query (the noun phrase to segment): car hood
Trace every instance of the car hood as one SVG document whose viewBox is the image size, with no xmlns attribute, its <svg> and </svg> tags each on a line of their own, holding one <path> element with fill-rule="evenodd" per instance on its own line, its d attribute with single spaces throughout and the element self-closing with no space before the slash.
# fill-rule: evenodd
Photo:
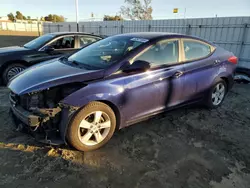
<svg viewBox="0 0 250 188">
<path fill-rule="evenodd" d="M 28 49 L 23 47 L 15 46 L 10 46 L 12 47 L 8 47 L 0 48 L 0 54 L 3 54 L 15 52 L 26 51 L 30 49 Z"/>
<path fill-rule="evenodd" d="M 55 59 L 57 60 L 48 61 L 29 68 L 19 74 L 9 82 L 8 87 L 15 93 L 19 95 L 42 90 L 59 85 L 76 82 L 81 82 L 93 80 L 97 79 L 102 78 L 104 74 L 104 70 L 89 70 L 72 66 L 67 64 L 62 63 L 59 59 Z"/>
</svg>

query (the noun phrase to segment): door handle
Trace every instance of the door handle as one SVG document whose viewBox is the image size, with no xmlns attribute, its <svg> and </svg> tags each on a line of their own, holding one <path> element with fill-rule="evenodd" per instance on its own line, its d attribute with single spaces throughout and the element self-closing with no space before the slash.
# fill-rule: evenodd
<svg viewBox="0 0 250 188">
<path fill-rule="evenodd" d="M 182 76 L 184 73 L 182 71 L 178 71 L 174 73 L 174 77 L 178 78 Z"/>
<path fill-rule="evenodd" d="M 214 63 L 215 65 L 220 63 L 222 61 L 218 60 L 214 60 Z"/>
</svg>

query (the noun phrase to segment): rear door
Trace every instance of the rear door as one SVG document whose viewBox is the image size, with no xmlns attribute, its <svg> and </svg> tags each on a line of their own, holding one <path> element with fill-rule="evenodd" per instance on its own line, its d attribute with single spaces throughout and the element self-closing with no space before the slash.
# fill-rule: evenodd
<svg viewBox="0 0 250 188">
<path fill-rule="evenodd" d="M 193 39 L 185 39 L 185 38 L 181 40 L 184 59 L 184 72 L 185 84 L 183 92 L 183 97 L 185 101 L 189 101 L 198 99 L 202 97 L 207 91 L 211 86 L 211 84 L 219 71 L 220 64 L 220 60 L 216 56 L 214 52 L 215 51 L 215 47 L 209 44 L 199 40 Z"/>
<path fill-rule="evenodd" d="M 134 58 L 133 58 L 132 62 L 137 60 L 141 60 L 146 61 L 150 63 L 151 67 L 148 71 L 144 72 L 137 72 L 129 73 L 125 81 L 126 94 L 124 100 L 124 110 L 127 117 L 128 122 L 145 117 L 145 116 L 164 110 L 169 107 L 174 106 L 181 103 L 182 99 L 183 79 L 182 75 L 183 71 L 183 66 L 180 62 L 179 39 L 172 39 L 170 40 L 163 40 L 156 43 Z"/>
</svg>

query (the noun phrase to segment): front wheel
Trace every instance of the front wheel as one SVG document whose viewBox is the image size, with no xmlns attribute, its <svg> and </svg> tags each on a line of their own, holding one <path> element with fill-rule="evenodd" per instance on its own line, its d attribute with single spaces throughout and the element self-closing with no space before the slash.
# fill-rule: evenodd
<svg viewBox="0 0 250 188">
<path fill-rule="evenodd" d="M 222 103 L 226 95 L 227 91 L 227 85 L 225 81 L 221 79 L 217 81 L 210 90 L 206 98 L 206 105 L 210 108 L 215 108 L 219 107 Z"/>
<path fill-rule="evenodd" d="M 91 102 L 78 112 L 69 126 L 67 133 L 67 138 L 70 144 L 77 149 L 81 151 L 89 151 L 97 149 L 107 143 L 112 136 L 115 130 L 116 126 L 116 118 L 114 113 L 112 109 L 107 105 L 103 103 L 99 102 Z"/>
<path fill-rule="evenodd" d="M 26 67 L 23 65 L 19 63 L 14 63 L 6 67 L 4 71 L 3 72 L 3 81 L 5 85 L 7 85 L 11 78 L 23 71 Z"/>
</svg>

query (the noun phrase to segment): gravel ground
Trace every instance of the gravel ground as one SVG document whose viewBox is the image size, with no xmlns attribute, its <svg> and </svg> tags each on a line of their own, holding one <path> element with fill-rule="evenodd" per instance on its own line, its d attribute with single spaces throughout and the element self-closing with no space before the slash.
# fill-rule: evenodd
<svg viewBox="0 0 250 188">
<path fill-rule="evenodd" d="M 145 188 L 160 187 L 169 188 L 204 188 L 208 187 L 219 188 L 247 188 L 250 184 L 250 112 L 250 85 L 235 84 L 233 90 L 229 93 L 222 106 L 215 110 L 208 110 L 196 106 L 184 108 L 161 114 L 149 120 L 134 125 L 117 132 L 106 146 L 96 151 L 82 153 L 66 146 L 55 148 L 38 143 L 30 136 L 13 130 L 11 121 L 8 115 L 8 91 L 5 87 L 0 89 L 0 113 L 1 117 L 0 138 L 0 187 L 16 188 L 18 187 L 35 188 L 63 188 L 74 187 L 107 188 L 112 187 Z"/>
</svg>

